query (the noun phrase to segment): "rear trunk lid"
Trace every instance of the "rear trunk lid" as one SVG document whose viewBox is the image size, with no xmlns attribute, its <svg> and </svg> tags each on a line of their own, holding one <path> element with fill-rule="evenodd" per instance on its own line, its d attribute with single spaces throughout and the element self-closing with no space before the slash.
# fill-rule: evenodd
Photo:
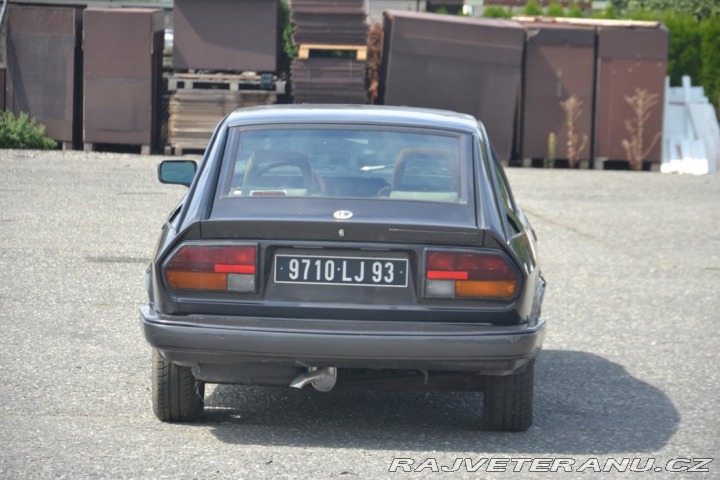
<svg viewBox="0 0 720 480">
<path fill-rule="evenodd" d="M 325 242 L 350 242 L 482 246 L 485 232 L 478 228 L 473 201 L 465 204 L 371 200 L 353 201 L 338 199 L 243 198 L 239 199 L 228 199 L 217 202 L 210 219 L 201 222 L 201 234 L 204 239 L 250 239 Z"/>
</svg>

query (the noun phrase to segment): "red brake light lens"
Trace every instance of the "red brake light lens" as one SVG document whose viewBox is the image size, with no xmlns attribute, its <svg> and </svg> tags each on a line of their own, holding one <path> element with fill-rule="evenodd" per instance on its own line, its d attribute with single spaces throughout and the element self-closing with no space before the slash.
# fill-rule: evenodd
<svg viewBox="0 0 720 480">
<path fill-rule="evenodd" d="M 185 245 L 179 249 L 168 263 L 165 272 L 168 285 L 174 289 L 215 290 L 221 290 L 250 292 L 255 290 L 256 258 L 257 246 L 221 246 Z"/>
<path fill-rule="evenodd" d="M 520 281 L 514 271 L 503 257 L 495 254 L 437 251 L 429 251 L 427 255 L 426 280 L 426 296 L 440 298 L 473 298 L 510 299 L 514 294 Z"/>
</svg>

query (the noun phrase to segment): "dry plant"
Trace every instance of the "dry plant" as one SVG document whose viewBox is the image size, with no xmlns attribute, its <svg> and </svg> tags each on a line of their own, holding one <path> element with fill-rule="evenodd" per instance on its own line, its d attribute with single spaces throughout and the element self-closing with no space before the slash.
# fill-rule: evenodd
<svg viewBox="0 0 720 480">
<path fill-rule="evenodd" d="M 575 133 L 575 124 L 583 112 L 582 108 L 582 102 L 575 94 L 564 100 L 559 103 L 564 113 L 564 122 L 567 136 L 566 145 L 567 152 L 566 155 L 570 169 L 574 167 L 587 143 L 588 139 L 587 135 L 583 133 L 581 141 L 578 134 Z"/>
<path fill-rule="evenodd" d="M 379 82 L 379 71 L 381 62 L 383 45 L 383 27 L 379 22 L 375 22 L 370 28 L 368 32 L 368 90 L 370 103 L 374 104 L 378 96 Z"/>
<path fill-rule="evenodd" d="M 640 170 L 644 160 L 653 148 L 661 136 L 661 132 L 657 132 L 646 149 L 643 149 L 645 124 L 651 116 L 651 108 L 657 104 L 658 94 L 650 94 L 647 89 L 636 88 L 634 96 L 625 96 L 625 100 L 631 107 L 635 114 L 634 118 L 625 120 L 625 125 L 631 139 L 624 139 L 621 144 L 625 150 L 631 169 L 636 170 Z"/>
<path fill-rule="evenodd" d="M 545 168 L 555 168 L 556 143 L 556 135 L 554 132 L 550 132 L 548 136 L 548 154 L 544 164 Z"/>
</svg>

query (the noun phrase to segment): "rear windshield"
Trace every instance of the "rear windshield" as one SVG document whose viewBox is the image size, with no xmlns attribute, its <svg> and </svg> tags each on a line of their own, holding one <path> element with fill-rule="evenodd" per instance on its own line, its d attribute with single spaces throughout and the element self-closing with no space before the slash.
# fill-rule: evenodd
<svg viewBox="0 0 720 480">
<path fill-rule="evenodd" d="M 308 128 L 289 127 L 285 128 L 231 128 L 225 153 L 226 179 L 222 187 L 224 197 L 319 197 L 362 198 L 453 203 L 465 203 L 467 194 L 463 186 L 467 162 L 460 162 L 468 143 L 467 135 L 450 132 L 413 129 L 395 129 L 360 127 L 322 127 Z"/>
</svg>

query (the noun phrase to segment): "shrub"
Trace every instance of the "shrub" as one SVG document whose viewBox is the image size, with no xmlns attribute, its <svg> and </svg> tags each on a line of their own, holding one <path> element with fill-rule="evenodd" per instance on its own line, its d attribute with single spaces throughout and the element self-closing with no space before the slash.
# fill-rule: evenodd
<svg viewBox="0 0 720 480">
<path fill-rule="evenodd" d="M 672 86 L 680 86 L 682 75 L 689 75 L 696 83 L 700 81 L 700 73 L 702 64 L 701 55 L 701 36 L 698 22 L 693 16 L 681 13 L 665 12 L 662 18 L 663 22 L 670 31 L 668 61 L 668 74 Z"/>
<path fill-rule="evenodd" d="M 671 11 L 693 16 L 699 19 L 720 15 L 720 3 L 716 0 L 627 0 L 627 6 L 630 10 L 643 9 L 653 11 Z"/>
<path fill-rule="evenodd" d="M 527 0 L 526 4 L 523 8 L 522 13 L 523 15 L 532 16 L 540 16 L 543 14 L 542 9 L 539 4 L 537 0 Z"/>
<path fill-rule="evenodd" d="M 702 20 L 700 26 L 701 38 L 701 61 L 700 80 L 705 90 L 705 94 L 716 107 L 720 107 L 720 20 L 720 16 L 711 16 Z"/>
<path fill-rule="evenodd" d="M 599 19 L 617 19 L 618 17 L 617 11 L 612 3 L 609 3 L 606 8 L 600 11 L 593 13 L 592 17 Z"/>
<path fill-rule="evenodd" d="M 546 10 L 546 15 L 550 17 L 564 17 L 565 13 L 563 6 L 556 0 L 552 0 L 548 6 Z"/>
<path fill-rule="evenodd" d="M 567 12 L 567 17 L 576 18 L 582 18 L 584 17 L 584 13 L 582 8 L 578 4 L 574 3 L 570 5 L 569 6 Z"/>
<path fill-rule="evenodd" d="M 554 132 L 550 132 L 548 136 L 548 154 L 545 160 L 544 165 L 545 168 L 554 168 L 555 164 L 556 146 L 556 135 Z"/>
<path fill-rule="evenodd" d="M 290 19 L 290 7 L 286 1 L 281 1 L 281 16 L 280 20 L 282 37 L 282 45 L 283 55 L 281 61 L 282 65 L 280 70 L 287 72 L 293 59 L 297 56 L 298 50 L 298 46 L 294 44 L 292 39 L 293 29 Z"/>
<path fill-rule="evenodd" d="M 512 13 L 500 6 L 488 6 L 484 8 L 483 17 L 494 18 L 510 18 L 512 15 Z"/>
<path fill-rule="evenodd" d="M 13 149 L 53 149 L 57 147 L 57 142 L 45 136 L 45 127 L 38 124 L 25 113 L 23 112 L 16 118 L 12 112 L 0 112 L 0 148 Z"/>
<path fill-rule="evenodd" d="M 631 10 L 626 13 L 625 17 L 632 20 L 645 21 L 657 21 L 661 20 L 661 15 L 657 12 L 641 9 L 637 10 Z"/>
</svg>

